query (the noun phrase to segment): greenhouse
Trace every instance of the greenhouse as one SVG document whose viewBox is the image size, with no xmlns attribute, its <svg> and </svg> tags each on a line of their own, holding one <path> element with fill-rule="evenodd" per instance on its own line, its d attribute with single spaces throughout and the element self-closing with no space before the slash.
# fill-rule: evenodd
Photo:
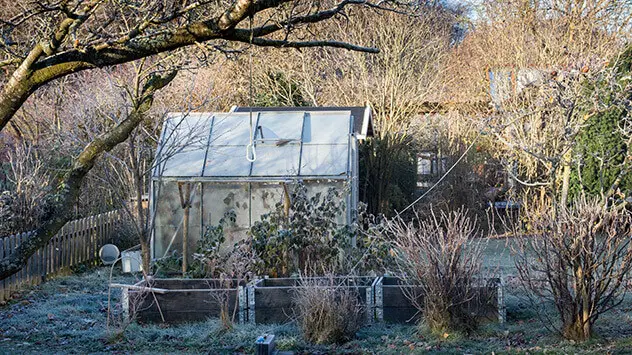
<svg viewBox="0 0 632 355">
<path fill-rule="evenodd" d="M 152 254 L 154 258 L 160 258 L 175 250 L 190 255 L 206 226 L 216 225 L 226 212 L 235 211 L 236 220 L 226 233 L 226 243 L 231 245 L 246 236 L 250 226 L 271 210 L 289 194 L 289 187 L 301 180 L 311 194 L 326 192 L 331 186 L 346 192 L 346 214 L 340 217 L 340 223 L 350 223 L 354 219 L 358 201 L 358 142 L 372 134 L 371 112 L 369 107 L 321 108 L 234 108 L 228 113 L 171 113 L 164 124 L 156 155 L 156 162 L 152 176 L 150 203 L 153 219 Z"/>
</svg>

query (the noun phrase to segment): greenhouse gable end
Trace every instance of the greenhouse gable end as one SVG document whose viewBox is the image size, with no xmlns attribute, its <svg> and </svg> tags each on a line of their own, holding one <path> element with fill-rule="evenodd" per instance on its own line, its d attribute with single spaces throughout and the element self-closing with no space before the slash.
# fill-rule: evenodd
<svg viewBox="0 0 632 355">
<path fill-rule="evenodd" d="M 226 212 L 235 211 L 236 223 L 228 232 L 226 242 L 231 244 L 245 237 L 247 229 L 263 215 L 270 212 L 285 196 L 284 188 L 301 180 L 312 195 L 333 187 L 346 191 L 346 215 L 340 216 L 340 223 L 350 223 L 354 219 L 358 201 L 358 141 L 371 134 L 372 129 L 370 108 L 286 108 L 278 109 L 236 108 L 227 113 L 171 113 L 165 122 L 156 155 L 156 165 L 153 172 L 150 199 L 154 222 L 152 253 L 155 258 L 160 258 L 175 250 L 190 254 L 207 225 L 216 225 Z"/>
</svg>

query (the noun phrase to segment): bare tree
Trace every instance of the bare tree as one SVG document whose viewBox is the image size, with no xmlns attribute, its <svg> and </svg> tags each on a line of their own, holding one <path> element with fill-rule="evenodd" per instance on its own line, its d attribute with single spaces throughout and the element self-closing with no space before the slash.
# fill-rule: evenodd
<svg viewBox="0 0 632 355">
<path fill-rule="evenodd" d="M 530 225 L 532 232 L 527 233 L 520 228 L 515 228 L 519 237 L 516 250 L 515 263 L 520 281 L 525 288 L 535 308 L 539 310 L 548 326 L 560 332 L 565 338 L 582 341 L 591 338 L 593 326 L 601 315 L 619 305 L 623 299 L 632 268 L 632 248 L 630 244 L 630 235 L 632 223 L 632 215 L 628 211 L 608 208 L 594 200 L 578 199 L 570 208 L 560 205 L 556 208 L 550 207 L 541 213 L 527 212 L 526 219 Z M 544 308 L 552 303 L 557 311 L 557 321 L 548 315 Z"/>
</svg>

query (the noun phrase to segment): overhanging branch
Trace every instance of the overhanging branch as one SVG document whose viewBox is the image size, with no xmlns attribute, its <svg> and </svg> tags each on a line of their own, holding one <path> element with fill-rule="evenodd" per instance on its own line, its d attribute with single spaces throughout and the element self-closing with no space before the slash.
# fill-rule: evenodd
<svg viewBox="0 0 632 355">
<path fill-rule="evenodd" d="M 315 47 L 330 47 L 339 48 L 356 51 L 370 53 L 379 53 L 379 49 L 374 47 L 366 47 L 352 44 L 347 42 L 324 40 L 320 41 L 316 40 L 312 41 L 302 41 L 294 42 L 296 41 L 277 40 L 262 38 L 254 38 L 252 43 L 258 46 L 268 47 L 289 48 L 298 48 L 296 49 Z M 234 39 L 248 44 L 248 40 L 244 41 L 240 39 Z"/>
</svg>

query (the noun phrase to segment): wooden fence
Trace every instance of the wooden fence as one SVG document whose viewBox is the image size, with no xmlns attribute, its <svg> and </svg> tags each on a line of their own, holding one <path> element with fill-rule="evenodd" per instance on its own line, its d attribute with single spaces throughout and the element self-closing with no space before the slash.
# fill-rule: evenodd
<svg viewBox="0 0 632 355">
<path fill-rule="evenodd" d="M 0 280 L 0 302 L 3 302 L 11 297 L 11 295 L 25 285 L 37 285 L 43 282 L 47 276 L 52 275 L 76 265 L 95 263 L 99 260 L 98 254 L 100 247 L 110 241 L 117 225 L 121 220 L 121 214 L 118 210 L 109 212 L 68 222 L 46 245 L 29 258 L 26 266 L 16 274 L 4 280 Z M 19 234 L 0 238 L 0 259 L 8 256 L 22 241 L 29 239 L 34 232 L 26 232 Z"/>
</svg>

